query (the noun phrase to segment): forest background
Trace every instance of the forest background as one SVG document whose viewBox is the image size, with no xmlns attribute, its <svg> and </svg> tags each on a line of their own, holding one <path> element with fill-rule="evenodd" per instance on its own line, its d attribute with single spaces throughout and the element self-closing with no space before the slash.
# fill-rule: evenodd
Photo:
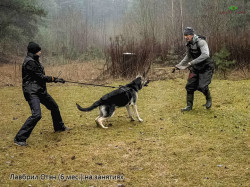
<svg viewBox="0 0 250 187">
<path fill-rule="evenodd" d="M 127 52 L 136 54 L 135 70 L 134 74 L 140 70 L 145 71 L 155 62 L 170 66 L 174 65 L 182 59 L 185 52 L 185 41 L 183 37 L 183 31 L 185 27 L 190 26 L 194 28 L 196 33 L 206 36 L 210 49 L 211 53 L 217 61 L 216 63 L 217 67 L 225 76 L 228 69 L 236 69 L 241 71 L 246 75 L 249 70 L 249 64 L 250 50 L 249 39 L 250 19 L 249 6 L 250 2 L 246 0 L 197 0 L 94 0 L 47 0 L 43 1 L 31 0 L 1 0 L 0 5 L 0 63 L 16 63 L 16 57 L 24 57 L 26 53 L 26 48 L 29 41 L 34 41 L 40 44 L 42 48 L 42 62 L 45 64 L 63 64 L 70 63 L 75 60 L 82 62 L 97 59 L 104 59 L 110 74 L 114 76 L 118 76 L 122 74 L 119 70 L 123 60 L 122 54 Z"/>
</svg>

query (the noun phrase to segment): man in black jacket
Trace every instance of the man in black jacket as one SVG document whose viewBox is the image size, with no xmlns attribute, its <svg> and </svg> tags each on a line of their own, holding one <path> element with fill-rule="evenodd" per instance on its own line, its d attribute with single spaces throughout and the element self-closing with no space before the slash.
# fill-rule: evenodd
<svg viewBox="0 0 250 187">
<path fill-rule="evenodd" d="M 187 84 L 186 83 L 187 97 L 187 106 L 180 110 L 183 112 L 192 110 L 194 97 L 194 92 L 197 90 L 201 92 L 205 95 L 206 99 L 206 104 L 204 105 L 207 109 L 211 108 L 212 104 L 212 99 L 209 88 L 211 81 L 214 69 L 214 63 L 211 57 L 210 57 L 208 45 L 206 41 L 204 36 L 201 36 L 194 34 L 194 30 L 190 27 L 186 27 L 184 31 L 184 36 L 187 42 L 187 53 L 183 60 L 178 64 L 176 66 L 177 69 L 184 69 L 188 68 L 190 71 Z"/>
<path fill-rule="evenodd" d="M 46 82 L 55 82 L 66 83 L 63 79 L 45 75 L 44 68 L 40 62 L 39 63 L 39 58 L 41 54 L 41 47 L 37 44 L 33 42 L 30 42 L 27 47 L 28 51 L 26 58 L 24 60 L 22 67 L 22 84 L 23 92 L 24 96 L 30 107 L 32 114 L 26 121 L 21 128 L 15 137 L 14 142 L 16 145 L 23 146 L 27 146 L 26 140 L 27 140 L 35 126 L 41 118 L 41 112 L 40 103 L 44 105 L 48 109 L 51 111 L 52 120 L 53 120 L 54 131 L 57 132 L 65 131 L 66 130 L 71 130 L 65 126 L 60 114 L 59 107 L 51 96 L 47 93 Z"/>
</svg>

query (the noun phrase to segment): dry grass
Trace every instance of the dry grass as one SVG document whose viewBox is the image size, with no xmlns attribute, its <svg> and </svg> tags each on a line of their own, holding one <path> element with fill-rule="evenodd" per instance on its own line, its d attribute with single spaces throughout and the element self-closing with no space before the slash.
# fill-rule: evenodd
<svg viewBox="0 0 250 187">
<path fill-rule="evenodd" d="M 73 61 L 67 64 L 61 65 L 45 65 L 45 69 L 46 75 L 55 76 L 55 77 L 59 75 L 59 72 L 61 72 L 60 77 L 66 80 L 94 83 L 95 82 L 110 83 L 112 81 L 107 74 L 103 73 L 106 69 L 104 66 L 105 62 L 102 60 L 96 60 L 94 61 L 85 62 Z M 22 81 L 21 77 L 22 65 L 21 63 L 6 64 L 0 65 L 0 87 L 5 86 L 16 86 L 21 85 L 21 81 Z M 148 77 L 154 80 L 166 80 L 179 78 L 186 79 L 189 70 L 183 71 L 176 71 L 175 73 L 171 73 L 173 68 L 164 66 L 157 64 L 153 64 L 149 72 Z M 228 80 L 242 80 L 250 78 L 250 71 L 246 69 L 244 72 L 240 70 L 234 70 L 228 74 Z M 223 76 L 217 73 L 213 76 L 218 79 L 223 78 Z M 21 62 L 20 58 L 19 60 L 15 62 Z M 119 80 L 124 80 L 123 78 L 119 78 Z"/>
<path fill-rule="evenodd" d="M 47 75 L 53 76 L 58 77 L 60 70 L 61 72 L 60 78 L 61 77 L 67 80 L 80 81 L 85 81 L 92 82 L 97 80 L 95 79 L 101 79 L 100 75 L 103 71 L 104 62 L 102 61 L 89 61 L 91 62 L 87 62 L 81 63 L 73 62 L 69 64 L 61 65 L 45 65 L 45 69 L 46 75 Z M 12 64 L 5 64 L 0 66 L 0 86 L 11 86 L 15 85 L 16 86 L 21 84 L 22 78 L 21 80 L 22 74 L 22 64 L 18 63 L 14 63 Z"/>
<path fill-rule="evenodd" d="M 55 99 L 60 107 L 61 112 L 66 125 L 73 128 L 72 132 L 55 134 L 52 128 L 50 113 L 42 106 L 42 118 L 28 139 L 29 147 L 24 148 L 13 145 L 13 138 L 30 113 L 30 110 L 22 95 L 21 86 L 0 88 L 1 115 L 0 128 L 0 176 L 0 183 L 4 186 L 114 186 L 121 184 L 129 186 L 249 186 L 250 145 L 249 132 L 250 80 L 234 81 L 214 80 L 211 87 L 214 104 L 211 110 L 207 110 L 202 107 L 204 96 L 199 93 L 195 94 L 194 110 L 184 114 L 180 113 L 180 108 L 185 105 L 185 80 L 179 79 L 162 81 L 152 82 L 139 93 L 138 110 L 145 122 L 130 122 L 124 108 L 117 109 L 115 114 L 106 125 L 111 127 L 107 130 L 96 128 L 94 120 L 98 113 L 97 109 L 88 113 L 81 112 L 76 109 L 75 102 L 79 103 L 83 106 L 88 106 L 104 94 L 112 90 L 108 88 L 85 87 L 68 85 L 62 85 L 48 86 L 48 91 Z M 62 181 L 54 180 L 10 180 L 10 173 L 19 175 L 23 174 L 40 176 L 41 174 L 54 175 L 62 174 L 66 175 L 123 175 L 126 180 L 66 180 Z M 127 82 L 114 82 L 113 85 L 125 84 Z"/>
<path fill-rule="evenodd" d="M 87 107 L 104 94 L 113 90 L 109 88 L 85 87 L 69 84 L 48 84 L 49 93 L 54 97 L 60 107 L 61 112 L 66 125 L 74 128 L 70 133 L 53 134 L 50 113 L 42 106 L 42 118 L 28 140 L 30 146 L 26 148 L 13 146 L 13 138 L 30 113 L 30 110 L 22 95 L 21 86 L 21 65 L 1 65 L 0 70 L 0 101 L 1 105 L 0 112 L 1 116 L 0 127 L 0 164 L 0 183 L 4 186 L 116 186 L 120 184 L 127 186 L 248 186 L 250 174 L 249 170 L 250 142 L 249 136 L 250 80 L 235 81 L 225 80 L 214 80 L 211 86 L 214 104 L 212 110 L 206 110 L 201 106 L 205 100 L 202 94 L 196 92 L 194 110 L 185 114 L 180 113 L 180 108 L 185 105 L 185 81 L 188 71 L 178 71 L 173 75 L 170 68 L 162 67 L 155 65 L 149 73 L 150 79 L 162 81 L 152 82 L 139 93 L 138 109 L 144 121 L 143 123 L 129 121 L 125 109 L 117 109 L 116 113 L 106 125 L 111 127 L 106 130 L 96 128 L 94 120 L 98 113 L 97 110 L 87 113 L 79 112 L 75 106 L 75 101 Z M 60 66 L 55 65 L 45 66 L 46 75 L 57 76 L 60 70 L 64 79 L 85 82 L 93 82 L 100 81 L 117 86 L 128 82 L 123 80 L 110 80 L 99 76 L 102 71 L 104 62 L 73 63 Z M 57 176 L 61 174 L 68 175 L 123 175 L 126 180 L 66 180 L 62 181 L 54 180 L 10 180 L 11 173 L 17 174 L 38 175 L 44 174 Z M 233 77 L 248 78 L 237 72 L 232 72 Z"/>
<path fill-rule="evenodd" d="M 46 70 L 46 74 L 56 76 L 58 76 L 58 75 L 61 70 L 62 74 L 59 76 L 61 77 L 67 80 L 80 81 L 93 81 L 97 79 L 103 71 L 104 61 L 89 61 L 91 62 L 77 63 L 73 62 L 73 63 L 63 65 L 47 66 L 45 72 Z"/>
</svg>

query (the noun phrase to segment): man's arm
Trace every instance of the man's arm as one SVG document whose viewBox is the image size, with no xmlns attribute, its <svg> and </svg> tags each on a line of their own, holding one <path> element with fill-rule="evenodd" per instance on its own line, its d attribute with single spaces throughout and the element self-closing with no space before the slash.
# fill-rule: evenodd
<svg viewBox="0 0 250 187">
<path fill-rule="evenodd" d="M 188 51 L 187 51 L 185 56 L 182 61 L 178 64 L 176 65 L 179 66 L 183 66 L 188 65 L 186 64 L 192 60 L 191 56 Z"/>
<path fill-rule="evenodd" d="M 43 74 L 40 70 L 40 68 L 35 62 L 31 61 L 30 61 L 26 63 L 26 68 L 31 76 L 36 80 L 40 81 L 51 82 L 52 82 L 54 78 L 51 76 L 47 76 Z"/>
<path fill-rule="evenodd" d="M 198 46 L 199 46 L 201 51 L 201 55 L 197 58 L 191 61 L 190 64 L 193 65 L 197 64 L 207 59 L 208 57 L 209 59 L 209 50 L 207 42 L 205 40 L 201 40 L 199 41 L 198 42 Z"/>
</svg>

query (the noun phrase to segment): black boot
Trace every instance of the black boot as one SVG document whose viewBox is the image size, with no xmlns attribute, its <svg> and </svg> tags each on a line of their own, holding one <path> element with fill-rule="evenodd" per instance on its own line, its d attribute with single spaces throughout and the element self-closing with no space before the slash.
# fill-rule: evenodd
<svg viewBox="0 0 250 187">
<path fill-rule="evenodd" d="M 207 109 L 211 108 L 212 104 L 212 98 L 209 90 L 208 89 L 205 93 L 204 91 L 204 94 L 206 98 L 206 104 L 203 105 L 207 108 L 205 109 Z"/>
<path fill-rule="evenodd" d="M 181 112 L 193 110 L 192 109 L 194 97 L 194 93 L 187 93 L 187 106 L 186 107 L 181 109 Z"/>
</svg>

